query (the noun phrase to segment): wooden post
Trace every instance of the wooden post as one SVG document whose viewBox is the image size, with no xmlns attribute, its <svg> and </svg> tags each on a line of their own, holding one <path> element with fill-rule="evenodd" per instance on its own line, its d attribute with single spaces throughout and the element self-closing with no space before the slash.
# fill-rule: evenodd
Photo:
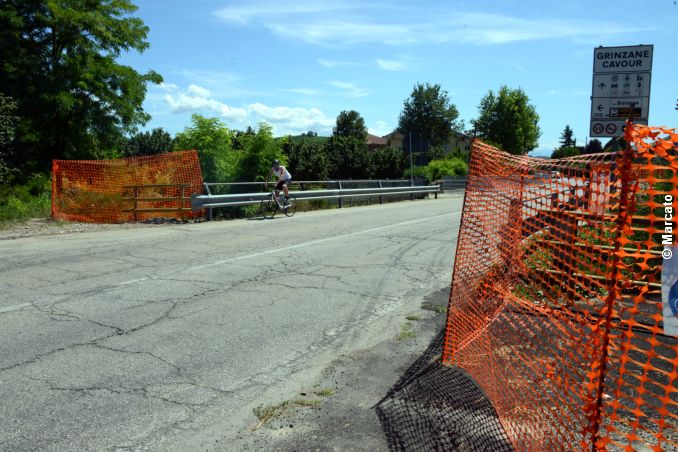
<svg viewBox="0 0 678 452">
<path fill-rule="evenodd" d="M 181 218 L 182 222 L 185 222 L 184 205 L 184 200 L 185 188 L 183 184 L 181 184 L 180 187 L 180 192 L 179 205 Z"/>
<path fill-rule="evenodd" d="M 133 210 L 134 208 L 134 221 L 137 222 L 138 220 L 138 215 L 137 211 L 138 207 L 138 199 L 139 189 L 136 185 L 133 189 L 133 193 L 134 205 Z"/>
</svg>

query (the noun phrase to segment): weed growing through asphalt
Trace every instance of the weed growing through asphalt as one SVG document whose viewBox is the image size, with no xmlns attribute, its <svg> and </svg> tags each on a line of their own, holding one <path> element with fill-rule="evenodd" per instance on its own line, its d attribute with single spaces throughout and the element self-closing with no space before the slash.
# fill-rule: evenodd
<svg viewBox="0 0 678 452">
<path fill-rule="evenodd" d="M 421 309 L 432 311 L 438 313 L 438 314 L 442 314 L 447 312 L 447 306 L 431 303 L 423 303 L 421 307 L 423 308 Z"/>
<path fill-rule="evenodd" d="M 316 407 L 323 403 L 322 402 L 321 400 L 313 399 L 297 399 L 292 402 L 296 405 L 306 407 Z"/>
<path fill-rule="evenodd" d="M 335 388 L 324 388 L 322 389 L 314 392 L 315 395 L 323 397 L 328 397 L 333 395 L 337 392 Z"/>
<path fill-rule="evenodd" d="M 408 322 L 407 322 L 401 326 L 401 331 L 397 338 L 397 340 L 402 340 L 415 338 L 417 333 L 413 331 L 413 324 Z"/>
<path fill-rule="evenodd" d="M 259 423 L 255 426 L 253 430 L 257 430 L 259 428 L 264 425 L 272 419 L 281 415 L 287 408 L 289 404 L 289 401 L 284 401 L 277 405 L 267 405 L 265 406 L 262 404 L 257 407 L 253 409 L 253 412 L 258 419 L 259 419 Z"/>
<path fill-rule="evenodd" d="M 416 321 L 421 320 L 421 316 L 417 315 L 410 315 L 406 317 L 406 319 L 412 321 Z"/>
</svg>

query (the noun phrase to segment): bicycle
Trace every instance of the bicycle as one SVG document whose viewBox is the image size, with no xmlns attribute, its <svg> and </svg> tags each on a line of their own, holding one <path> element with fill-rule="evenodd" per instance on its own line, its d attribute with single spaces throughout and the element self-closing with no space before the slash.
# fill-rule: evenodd
<svg viewBox="0 0 678 452">
<path fill-rule="evenodd" d="M 261 212 L 263 217 L 267 219 L 273 218 L 278 211 L 282 211 L 287 217 L 292 217 L 296 211 L 296 198 L 290 193 L 288 200 L 284 200 L 284 194 L 281 190 L 279 197 L 275 197 L 275 190 L 271 190 L 269 196 L 261 201 Z"/>
</svg>

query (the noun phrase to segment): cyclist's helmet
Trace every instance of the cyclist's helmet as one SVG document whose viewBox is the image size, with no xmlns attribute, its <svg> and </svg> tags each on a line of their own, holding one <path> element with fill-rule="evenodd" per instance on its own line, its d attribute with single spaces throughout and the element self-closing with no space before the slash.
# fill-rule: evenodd
<svg viewBox="0 0 678 452">
<path fill-rule="evenodd" d="M 273 160 L 272 164 L 274 167 L 278 167 L 280 165 L 280 161 L 276 159 L 274 160 Z"/>
</svg>

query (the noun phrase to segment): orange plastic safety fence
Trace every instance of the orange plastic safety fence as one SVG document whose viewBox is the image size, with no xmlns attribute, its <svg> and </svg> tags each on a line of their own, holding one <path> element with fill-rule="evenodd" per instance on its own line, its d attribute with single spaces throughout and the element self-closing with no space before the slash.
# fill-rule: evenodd
<svg viewBox="0 0 678 452">
<path fill-rule="evenodd" d="M 202 192 L 202 178 L 200 165 L 196 151 L 182 151 L 159 155 L 111 160 L 54 160 L 52 171 L 52 218 L 71 221 L 102 223 L 118 223 L 143 220 L 156 217 L 171 218 L 192 218 L 204 213 L 190 211 L 190 195 Z"/>
<path fill-rule="evenodd" d="M 678 209 L 678 135 L 675 130 L 629 125 L 626 132 L 627 150 L 616 154 L 598 154 L 555 160 L 546 160 L 510 155 L 475 139 L 457 248 L 442 361 L 462 367 L 473 377 L 489 398 L 516 450 L 678 450 L 678 340 L 664 331 L 661 288 L 662 254 L 668 233 L 673 244 L 678 245 L 675 220 L 667 221 L 665 200 L 673 199 L 673 213 Z"/>
</svg>

